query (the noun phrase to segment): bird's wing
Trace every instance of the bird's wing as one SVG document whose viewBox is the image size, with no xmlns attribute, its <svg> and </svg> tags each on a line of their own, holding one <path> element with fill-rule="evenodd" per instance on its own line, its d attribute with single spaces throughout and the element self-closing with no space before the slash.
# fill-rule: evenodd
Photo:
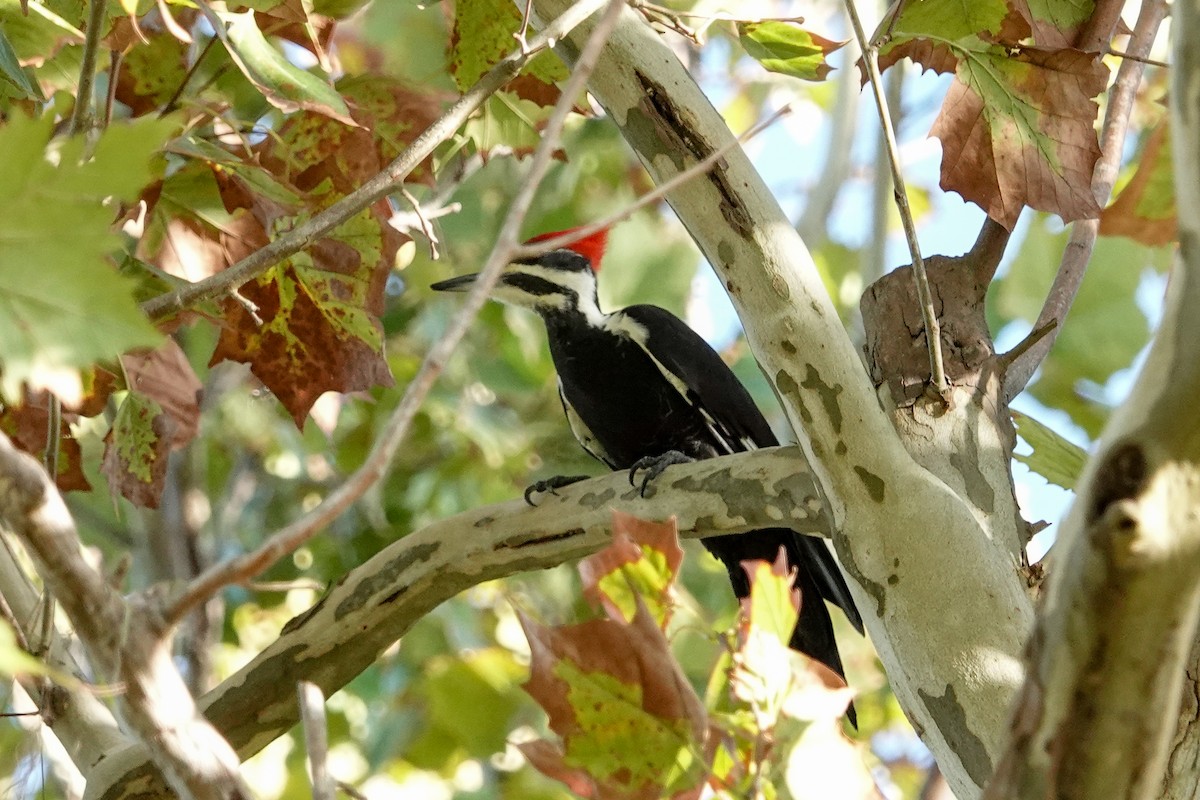
<svg viewBox="0 0 1200 800">
<path fill-rule="evenodd" d="M 610 315 L 611 323 L 635 340 L 652 358 L 675 388 L 685 396 L 689 403 L 701 410 L 714 436 L 732 453 L 777 445 L 778 441 L 748 392 L 716 352 L 684 322 L 665 310 L 652 305 L 636 305 Z M 862 633 L 863 624 L 845 581 L 826 543 L 820 539 L 793 532 L 793 547 L 820 588 L 821 594 L 841 607 L 854 627 Z"/>
<path fill-rule="evenodd" d="M 563 390 L 561 377 L 558 382 L 558 393 L 570 428 L 574 437 L 583 448 L 593 457 L 600 461 L 613 470 L 617 470 L 622 467 L 610 459 L 600 443 L 590 429 L 578 414 L 567 398 Z"/>
<path fill-rule="evenodd" d="M 713 435 L 729 453 L 775 446 L 778 442 L 769 425 L 745 388 L 711 346 L 684 322 L 665 310 L 652 305 L 635 305 L 609 315 L 609 324 L 629 336 L 643 348 L 671 383 L 691 405 L 701 411 Z"/>
</svg>

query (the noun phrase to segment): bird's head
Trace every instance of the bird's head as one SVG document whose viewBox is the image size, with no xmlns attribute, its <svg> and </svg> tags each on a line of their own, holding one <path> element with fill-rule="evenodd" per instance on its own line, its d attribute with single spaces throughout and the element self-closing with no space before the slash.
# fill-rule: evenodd
<svg viewBox="0 0 1200 800">
<path fill-rule="evenodd" d="M 596 276 L 606 245 L 607 229 L 536 257 L 519 259 L 506 267 L 490 294 L 490 298 L 507 304 L 529 308 L 542 314 L 577 310 L 586 314 L 594 310 L 599 313 L 596 298 Z M 436 283 L 430 287 L 436 291 L 468 291 L 477 279 L 478 274 L 469 274 Z M 527 240 L 527 244 L 544 241 L 579 229 L 571 229 L 543 234 Z"/>
</svg>

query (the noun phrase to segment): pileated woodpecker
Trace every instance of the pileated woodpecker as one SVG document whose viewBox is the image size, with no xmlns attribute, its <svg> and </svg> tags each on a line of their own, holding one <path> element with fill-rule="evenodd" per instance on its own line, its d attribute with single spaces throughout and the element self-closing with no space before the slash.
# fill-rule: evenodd
<svg viewBox="0 0 1200 800">
<path fill-rule="evenodd" d="M 641 490 L 668 465 L 778 445 L 778 440 L 745 388 L 709 344 L 673 314 L 653 305 L 637 305 L 606 314 L 598 306 L 596 275 L 606 242 L 605 230 L 563 248 L 509 265 L 492 291 L 491 299 L 536 311 L 545 323 L 551 355 L 559 375 L 559 393 L 572 433 L 587 452 L 614 470 L 630 470 L 630 483 L 645 469 Z M 862 634 L 862 621 L 839 569 L 823 541 L 785 528 L 770 528 L 739 534 L 702 538 L 704 546 L 725 565 L 737 597 L 747 597 L 750 586 L 740 562 L 752 559 L 774 560 L 782 546 L 802 595 L 801 613 L 789 645 L 823 663 L 845 679 L 825 599 L 841 607 L 852 625 Z M 477 277 L 473 273 L 432 284 L 436 291 L 467 291 Z M 529 491 L 551 490 L 582 478 L 557 478 L 535 484 Z M 529 241 L 540 241 L 560 234 L 549 232 Z M 853 706 L 847 716 L 855 723 Z"/>
</svg>

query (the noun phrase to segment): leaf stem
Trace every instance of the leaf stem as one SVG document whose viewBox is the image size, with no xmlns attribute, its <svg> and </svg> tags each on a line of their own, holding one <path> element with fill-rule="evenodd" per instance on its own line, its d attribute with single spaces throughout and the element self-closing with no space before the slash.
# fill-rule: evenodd
<svg viewBox="0 0 1200 800">
<path fill-rule="evenodd" d="M 878 66 L 877 51 L 867 40 L 853 0 L 845 0 L 845 5 L 861 49 L 883 130 L 887 154 L 893 177 L 895 199 L 911 254 L 914 279 L 920 304 L 929 355 L 931 381 L 937 393 L 946 399 L 949 389 L 945 373 L 940 334 L 940 325 L 933 307 L 932 295 L 922 257 L 898 157 L 896 139 Z"/>
</svg>

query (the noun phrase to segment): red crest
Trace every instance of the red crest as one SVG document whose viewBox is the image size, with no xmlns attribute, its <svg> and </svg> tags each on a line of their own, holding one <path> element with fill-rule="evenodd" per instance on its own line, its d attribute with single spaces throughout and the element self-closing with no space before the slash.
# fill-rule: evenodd
<svg viewBox="0 0 1200 800">
<path fill-rule="evenodd" d="M 565 250 L 569 249 L 587 258 L 594 272 L 598 273 L 605 250 L 608 233 L 608 229 L 601 229 L 595 233 L 563 246 Z M 525 244 L 531 244 L 543 241 L 579 230 L 584 226 L 579 226 L 568 229 L 540 234 L 527 240 Z"/>
</svg>

